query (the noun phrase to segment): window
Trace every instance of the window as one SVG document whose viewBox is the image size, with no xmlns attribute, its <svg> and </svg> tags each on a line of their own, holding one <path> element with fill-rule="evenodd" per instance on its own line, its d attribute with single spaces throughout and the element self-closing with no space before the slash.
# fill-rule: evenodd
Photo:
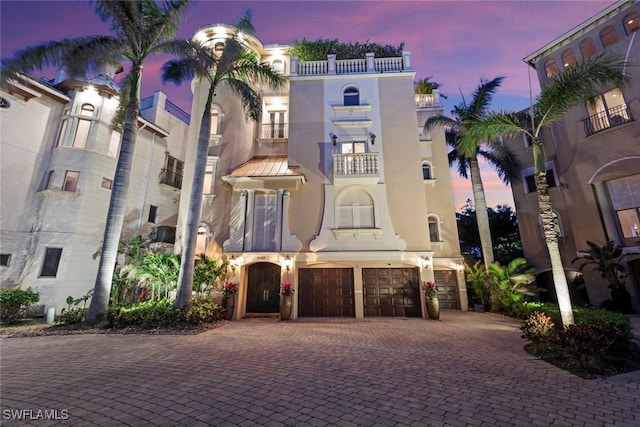
<svg viewBox="0 0 640 427">
<path fill-rule="evenodd" d="M 112 187 L 113 181 L 109 179 L 103 177 L 102 180 L 101 184 L 101 188 L 110 189 L 108 190 L 112 189 Z"/>
<path fill-rule="evenodd" d="M 91 126 L 91 121 L 86 119 L 78 119 L 77 127 L 76 128 L 72 146 L 76 148 L 85 148 L 86 146 Z M 80 116 L 93 117 L 94 111 L 94 107 L 90 104 L 83 104 L 80 111 Z"/>
<path fill-rule="evenodd" d="M 148 222 L 153 223 L 155 223 L 156 222 L 158 207 L 154 205 L 150 205 L 148 220 Z"/>
<path fill-rule="evenodd" d="M 280 59 L 275 59 L 271 64 L 271 66 L 275 72 L 283 74 L 285 71 L 285 66 L 284 62 Z"/>
<path fill-rule="evenodd" d="M 343 91 L 344 106 L 353 106 L 360 105 L 359 94 L 359 90 L 355 87 L 348 87 Z"/>
<path fill-rule="evenodd" d="M 640 175 L 635 175 L 618 179 L 607 182 L 611 203 L 616 215 L 620 229 L 624 238 L 633 238 L 640 237 Z"/>
<path fill-rule="evenodd" d="M 48 172 L 45 179 L 44 185 L 43 189 L 48 190 L 52 189 L 54 175 L 54 171 L 52 170 Z"/>
<path fill-rule="evenodd" d="M 217 106 L 212 106 L 211 113 L 211 121 L 210 134 L 211 136 L 220 135 L 220 115 L 221 117 L 220 111 L 221 111 L 219 107 Z"/>
<path fill-rule="evenodd" d="M 366 190 L 358 188 L 349 188 L 342 191 L 338 196 L 336 206 L 337 210 L 336 223 L 339 228 L 375 228 L 374 207 L 373 199 Z"/>
<path fill-rule="evenodd" d="M 548 59 L 544 64 L 546 76 L 550 78 L 558 74 L 559 70 L 554 59 Z"/>
<path fill-rule="evenodd" d="M 276 247 L 275 234 L 276 236 L 277 213 L 277 193 L 256 193 L 254 201 L 253 247 L 253 250 L 262 251 L 275 251 Z"/>
<path fill-rule="evenodd" d="M 434 179 L 433 173 L 432 166 L 429 162 L 423 162 L 422 166 L 422 170 L 423 180 L 429 180 Z"/>
<path fill-rule="evenodd" d="M 203 194 L 205 196 L 214 194 L 215 184 L 215 178 L 216 174 L 217 164 L 218 157 L 214 157 L 210 156 L 207 160 L 204 177 Z"/>
<path fill-rule="evenodd" d="M 6 267 L 10 265 L 11 255 L 12 254 L 8 254 L 4 253 L 5 254 L 0 254 L 0 266 Z"/>
<path fill-rule="evenodd" d="M 524 185 L 525 189 L 525 193 L 532 193 L 536 191 L 535 177 L 534 174 L 529 174 L 525 176 Z M 547 168 L 546 173 L 546 179 L 548 187 L 551 188 L 557 187 L 554 170 L 553 168 Z"/>
<path fill-rule="evenodd" d="M 45 254 L 44 259 L 39 277 L 56 277 L 57 273 L 62 252 L 62 248 L 50 248 L 46 247 L 45 250 Z"/>
<path fill-rule="evenodd" d="M 347 142 L 341 143 L 341 154 L 357 154 L 366 152 L 366 143 L 363 141 L 356 141 L 354 142 Z"/>
<path fill-rule="evenodd" d="M 574 53 L 572 49 L 566 49 L 562 54 L 562 61 L 565 68 L 567 68 L 575 64 L 576 63 L 576 59 Z"/>
<path fill-rule="evenodd" d="M 441 240 L 440 233 L 440 229 L 438 217 L 434 215 L 429 215 L 428 218 L 428 224 L 430 240 L 432 242 L 440 242 Z"/>
<path fill-rule="evenodd" d="M 203 222 L 201 222 L 198 227 L 197 233 L 196 250 L 196 254 L 201 254 L 206 253 L 206 250 L 210 233 L 209 228 L 207 224 Z"/>
<path fill-rule="evenodd" d="M 64 140 L 66 133 L 68 122 L 68 120 L 64 120 L 62 123 L 58 138 L 56 145 L 56 147 L 65 145 L 64 144 Z"/>
<path fill-rule="evenodd" d="M 67 170 L 65 174 L 63 185 L 62 187 L 62 191 L 73 192 L 77 191 L 77 187 L 79 176 L 79 172 L 75 171 L 71 171 Z"/>
<path fill-rule="evenodd" d="M 596 52 L 595 46 L 592 38 L 586 38 L 581 41 L 579 46 L 580 48 L 581 54 L 583 59 L 586 59 L 594 55 Z"/>
<path fill-rule="evenodd" d="M 277 138 L 285 138 L 286 120 L 286 110 L 273 110 L 269 112 L 269 122 L 266 130 L 267 132 L 267 137 L 272 139 Z"/>
<path fill-rule="evenodd" d="M 117 158 L 119 152 L 119 148 L 121 139 L 121 135 L 120 132 L 114 131 L 111 132 L 110 140 L 107 153 L 109 157 Z"/>
<path fill-rule="evenodd" d="M 168 185 L 177 189 L 180 189 L 182 185 L 183 172 L 184 162 L 181 161 L 167 154 L 165 161 L 165 168 L 161 169 L 160 179 L 160 183 Z"/>
<path fill-rule="evenodd" d="M 587 107 L 590 117 L 584 122 L 585 126 L 585 131 L 588 136 L 599 131 L 625 123 L 630 121 L 631 119 L 622 91 L 618 88 L 616 88 L 596 96 L 587 102 Z"/>
<path fill-rule="evenodd" d="M 632 12 L 624 16 L 623 21 L 625 31 L 627 35 L 631 35 L 633 32 L 640 31 L 640 15 L 636 12 Z"/>
<path fill-rule="evenodd" d="M 225 46 L 224 43 L 220 42 L 219 42 L 215 44 L 214 49 L 214 55 L 218 58 L 221 56 L 224 51 Z"/>
<path fill-rule="evenodd" d="M 618 40 L 617 35 L 615 29 L 612 25 L 606 25 L 600 32 L 600 37 L 603 47 L 607 47 L 617 42 Z"/>
</svg>

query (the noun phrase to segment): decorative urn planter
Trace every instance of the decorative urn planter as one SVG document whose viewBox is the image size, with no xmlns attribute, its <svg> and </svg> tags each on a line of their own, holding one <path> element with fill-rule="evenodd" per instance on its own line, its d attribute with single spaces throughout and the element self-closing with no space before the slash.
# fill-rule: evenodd
<svg viewBox="0 0 640 427">
<path fill-rule="evenodd" d="M 429 296 L 425 297 L 427 311 L 430 319 L 435 320 L 439 320 L 440 316 L 440 311 L 439 300 L 437 296 L 435 297 L 427 297 Z"/>
<path fill-rule="evenodd" d="M 225 314 L 224 316 L 225 320 L 232 320 L 235 304 L 235 295 L 231 295 L 229 296 L 224 296 L 222 301 L 222 305 L 225 310 Z"/>
<path fill-rule="evenodd" d="M 280 321 L 287 321 L 291 319 L 291 316 L 293 300 L 292 295 L 280 295 Z"/>
</svg>

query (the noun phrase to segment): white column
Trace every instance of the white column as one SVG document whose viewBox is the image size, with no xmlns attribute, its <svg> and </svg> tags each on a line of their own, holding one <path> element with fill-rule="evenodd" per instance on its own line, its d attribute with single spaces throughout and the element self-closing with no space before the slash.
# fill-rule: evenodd
<svg viewBox="0 0 640 427">
<path fill-rule="evenodd" d="M 404 51 L 402 52 L 403 62 L 403 71 L 412 70 L 411 63 L 411 52 L 409 51 Z"/>
<path fill-rule="evenodd" d="M 366 71 L 370 73 L 371 73 L 375 72 L 375 68 L 374 53 L 366 53 Z"/>
<path fill-rule="evenodd" d="M 282 242 L 283 220 L 283 199 L 284 189 L 277 189 L 276 212 L 276 219 L 275 239 L 275 243 L 276 251 L 282 250 Z"/>
<path fill-rule="evenodd" d="M 253 238 L 254 216 L 255 194 L 255 190 L 246 190 L 247 197 L 246 204 L 245 220 L 244 237 L 244 241 L 243 250 L 251 250 L 253 247 Z"/>
<path fill-rule="evenodd" d="M 328 63 L 328 74 L 336 74 L 336 55 L 334 54 L 329 54 L 331 55 L 327 55 Z"/>
</svg>

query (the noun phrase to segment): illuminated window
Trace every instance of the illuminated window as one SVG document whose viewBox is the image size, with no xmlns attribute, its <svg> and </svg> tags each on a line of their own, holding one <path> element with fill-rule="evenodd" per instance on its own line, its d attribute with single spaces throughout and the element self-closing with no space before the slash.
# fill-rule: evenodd
<svg viewBox="0 0 640 427">
<path fill-rule="evenodd" d="M 220 121 L 221 115 L 220 113 L 221 111 L 219 107 L 214 105 L 211 110 L 211 120 L 210 135 L 212 136 L 216 135 L 220 135 Z"/>
<path fill-rule="evenodd" d="M 580 48 L 581 54 L 583 59 L 586 59 L 594 55 L 596 52 L 595 46 L 592 38 L 584 38 L 580 43 Z"/>
<path fill-rule="evenodd" d="M 208 156 L 204 176 L 203 195 L 208 196 L 214 195 L 215 183 L 215 178 L 216 174 L 217 164 L 218 157 Z"/>
<path fill-rule="evenodd" d="M 546 76 L 550 78 L 558 74 L 559 70 L 554 59 L 548 59 L 544 64 Z"/>
<path fill-rule="evenodd" d="M 574 53 L 572 49 L 566 49 L 562 54 L 562 59 L 563 65 L 566 69 L 567 68 L 575 64 L 576 63 L 576 59 Z"/>
<path fill-rule="evenodd" d="M 640 30 L 640 15 L 636 12 L 632 12 L 628 14 L 623 18 L 624 29 L 627 35 L 631 35 L 632 33 Z"/>
<path fill-rule="evenodd" d="M 611 25 L 604 27 L 600 32 L 600 37 L 603 47 L 607 47 L 617 42 L 618 41 L 617 34 L 614 27 Z"/>
<path fill-rule="evenodd" d="M 640 237 L 640 174 L 618 179 L 607 182 L 610 197 L 612 206 L 617 218 L 620 230 L 624 238 L 636 238 Z"/>
<path fill-rule="evenodd" d="M 344 106 L 353 106 L 360 105 L 359 94 L 359 90 L 355 87 L 349 87 L 344 90 L 343 94 Z"/>
</svg>

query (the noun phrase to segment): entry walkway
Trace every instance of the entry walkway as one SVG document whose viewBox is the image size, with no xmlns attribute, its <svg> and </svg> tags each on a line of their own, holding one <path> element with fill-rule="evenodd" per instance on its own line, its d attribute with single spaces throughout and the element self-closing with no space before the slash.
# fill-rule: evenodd
<svg viewBox="0 0 640 427">
<path fill-rule="evenodd" d="M 487 313 L 444 311 L 440 322 L 420 319 L 307 319 L 283 323 L 269 319 L 244 319 L 198 335 L 88 335 L 27 338 L 5 338 L 1 340 L 1 405 L 2 425 L 193 426 L 285 426 L 528 426 L 532 425 L 589 426 L 640 426 L 640 371 L 606 379 L 584 380 L 525 354 L 517 322 Z M 29 418 L 54 414 L 66 421 L 9 421 L 18 414 Z"/>
</svg>

